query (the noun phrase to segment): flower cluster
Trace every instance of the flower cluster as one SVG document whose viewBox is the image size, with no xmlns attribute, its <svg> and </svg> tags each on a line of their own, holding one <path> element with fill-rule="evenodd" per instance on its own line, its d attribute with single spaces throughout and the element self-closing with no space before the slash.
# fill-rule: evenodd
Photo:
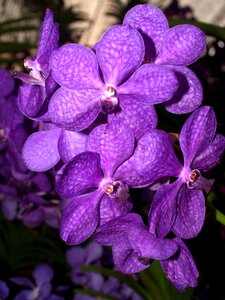
<svg viewBox="0 0 225 300">
<path fill-rule="evenodd" d="M 219 163 L 225 148 L 225 138 L 216 132 L 216 115 L 210 106 L 200 106 L 203 99 L 203 92 L 199 79 L 187 66 L 196 61 L 204 52 L 206 41 L 205 33 L 193 25 L 180 25 L 170 28 L 163 11 L 149 4 L 136 6 L 127 12 L 122 25 L 114 25 L 106 31 L 96 45 L 91 49 L 72 43 L 58 47 L 58 26 L 54 21 L 51 11 L 47 10 L 43 24 L 37 54 L 34 58 L 25 62 L 25 66 L 31 70 L 29 74 L 19 73 L 15 76 L 23 81 L 18 98 L 19 107 L 25 116 L 39 122 L 41 130 L 28 137 L 23 148 L 23 158 L 27 168 L 33 171 L 42 172 L 56 166 L 56 191 L 64 199 L 66 204 L 61 218 L 60 233 L 61 237 L 67 244 L 77 245 L 85 241 L 95 233 L 94 238 L 98 244 L 112 246 L 114 262 L 118 270 L 127 274 L 133 274 L 149 267 L 153 260 L 159 260 L 167 277 L 178 290 L 183 291 L 189 286 L 195 287 L 197 283 L 198 271 L 190 252 L 182 240 L 197 236 L 203 225 L 205 214 L 205 205 L 204 192 L 209 192 L 213 182 L 205 177 L 206 173 Z M 157 116 L 154 105 L 160 104 L 169 112 L 175 114 L 192 113 L 184 124 L 179 136 L 179 154 L 175 152 L 173 142 L 169 134 L 157 128 Z M 148 225 L 144 224 L 142 218 L 134 211 L 130 191 L 134 188 L 157 189 L 150 208 Z"/>
</svg>

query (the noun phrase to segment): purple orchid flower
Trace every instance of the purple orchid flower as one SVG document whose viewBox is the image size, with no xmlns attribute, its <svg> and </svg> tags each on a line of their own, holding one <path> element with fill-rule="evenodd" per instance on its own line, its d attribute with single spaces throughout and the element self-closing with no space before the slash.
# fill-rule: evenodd
<svg viewBox="0 0 225 300">
<path fill-rule="evenodd" d="M 184 165 L 180 170 L 179 176 L 173 176 L 178 178 L 175 182 L 165 185 L 159 189 L 154 197 L 149 216 L 150 231 L 160 237 L 165 236 L 171 229 L 179 238 L 191 238 L 197 236 L 203 226 L 205 215 L 205 200 L 202 190 L 209 192 L 214 180 L 208 180 L 201 175 L 211 170 L 214 166 L 218 164 L 225 150 L 225 137 L 216 133 L 216 117 L 213 109 L 207 106 L 203 106 L 195 111 L 188 119 L 185 123 L 180 134 L 180 146 L 183 153 L 184 161 Z M 147 170 L 142 169 L 138 174 L 145 177 Z M 174 172 L 176 170 L 174 165 Z"/>
<path fill-rule="evenodd" d="M 177 238 L 173 239 L 157 238 L 149 231 L 148 227 L 144 225 L 139 215 L 135 214 L 127 214 L 129 215 L 119 217 L 98 228 L 94 238 L 100 244 L 112 246 L 114 262 L 118 270 L 126 274 L 131 274 L 139 272 L 149 267 L 154 259 L 160 260 L 163 270 L 170 281 L 179 291 L 184 291 L 188 286 L 195 287 L 197 283 L 198 272 L 192 257 L 188 249 L 182 241 Z"/>
<path fill-rule="evenodd" d="M 142 137 L 139 141 L 135 151 L 134 152 L 135 142 L 131 129 L 121 122 L 116 122 L 98 126 L 91 132 L 87 140 L 87 150 L 93 152 L 85 152 L 80 154 L 74 158 L 59 171 L 56 177 L 56 190 L 61 197 L 65 199 L 70 199 L 68 204 L 64 210 L 61 222 L 60 230 L 61 238 L 69 244 L 78 244 L 83 242 L 93 233 L 99 222 L 103 224 L 116 217 L 128 213 L 132 207 L 129 195 L 129 187 L 136 187 L 138 188 L 150 185 L 163 176 L 169 176 L 174 173 L 174 166 L 178 168 L 180 165 L 175 156 L 168 155 L 168 148 L 172 147 L 169 141 L 168 135 L 161 131 L 157 130 L 153 130 Z M 136 171 L 146 163 L 151 170 L 151 175 L 146 178 L 141 178 Z M 165 160 L 165 169 L 162 170 L 158 168 L 158 164 L 163 162 Z M 173 160 L 174 165 L 167 163 L 169 157 Z M 151 161 L 148 160 L 150 155 Z"/>
<path fill-rule="evenodd" d="M 40 118 L 45 119 L 48 117 L 44 115 L 47 109 L 43 108 L 46 99 L 50 97 L 57 88 L 57 84 L 52 77 L 49 67 L 49 59 L 51 54 L 54 50 L 58 48 L 58 41 L 59 37 L 58 28 L 58 24 L 54 23 L 53 14 L 51 10 L 47 8 L 41 31 L 41 33 L 36 56 L 30 60 L 26 60 L 24 64 L 26 68 L 31 70 L 29 74 L 27 74 L 20 72 L 16 72 L 15 77 L 19 79 L 25 83 L 19 88 L 18 103 L 21 111 L 29 118 L 39 119 Z"/>
<path fill-rule="evenodd" d="M 144 42 L 139 32 L 128 25 L 117 25 L 112 27 L 103 35 L 96 48 L 96 54 L 92 51 L 84 46 L 73 44 L 68 44 L 61 47 L 52 53 L 50 60 L 50 65 L 53 77 L 61 86 L 52 97 L 49 106 L 49 116 L 52 122 L 69 130 L 75 130 L 80 131 L 92 124 L 99 114 L 101 112 L 108 114 L 114 112 L 121 113 L 126 116 L 126 122 L 132 125 L 128 116 L 132 116 L 132 121 L 140 128 L 152 128 L 152 123 L 156 123 L 156 115 L 154 110 L 151 105 L 169 100 L 177 89 L 178 83 L 174 72 L 168 68 L 157 65 L 141 65 L 144 57 Z"/>
<path fill-rule="evenodd" d="M 53 269 L 47 264 L 40 264 L 34 269 L 32 273 L 34 279 L 34 283 L 29 279 L 25 277 L 14 277 L 10 280 L 16 284 L 27 287 L 28 288 L 21 291 L 17 294 L 17 295 L 14 300 L 64 300 L 64 298 L 60 296 L 52 294 L 52 287 L 51 283 L 53 276 Z"/>
<path fill-rule="evenodd" d="M 189 65 L 196 61 L 202 54 L 206 46 L 206 37 L 205 33 L 195 26 L 186 24 L 174 26 L 175 27 L 169 29 L 169 25 L 166 17 L 160 9 L 150 4 L 143 5 L 137 5 L 126 13 L 123 24 L 128 24 L 133 28 L 138 29 L 144 39 L 145 45 L 145 62 L 153 63 L 156 65 L 162 65 L 174 71 L 177 76 L 179 87 L 171 99 L 163 104 L 167 110 L 173 113 L 180 114 L 192 112 L 201 105 L 203 97 L 203 93 L 200 81 L 192 71 L 184 66 Z"/>
</svg>

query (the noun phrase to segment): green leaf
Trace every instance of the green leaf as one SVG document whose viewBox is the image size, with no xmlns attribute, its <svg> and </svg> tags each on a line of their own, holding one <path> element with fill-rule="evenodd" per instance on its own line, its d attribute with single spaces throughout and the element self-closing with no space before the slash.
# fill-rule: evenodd
<svg viewBox="0 0 225 300">
<path fill-rule="evenodd" d="M 9 52 L 21 52 L 31 48 L 36 48 L 36 46 L 34 44 L 18 42 L 0 42 L 0 53 Z"/>
<path fill-rule="evenodd" d="M 169 19 L 169 23 L 171 27 L 172 26 L 183 24 L 191 24 L 196 26 L 203 30 L 207 35 L 215 37 L 222 40 L 225 40 L 225 28 L 223 27 L 218 26 L 206 23 L 193 20 L 179 19 Z"/>
<path fill-rule="evenodd" d="M 114 270 L 109 269 L 101 267 L 95 266 L 84 266 L 80 267 L 85 271 L 88 271 L 95 272 L 103 274 L 102 275 L 114 277 L 115 278 L 119 280 L 117 281 L 124 283 L 132 289 L 137 293 L 143 297 L 143 299 L 148 300 L 153 300 L 149 294 L 150 293 L 146 292 L 144 288 L 131 276 L 126 276 L 121 273 Z"/>
<path fill-rule="evenodd" d="M 116 298 L 111 296 L 104 293 L 88 289 L 84 288 L 86 289 L 75 289 L 74 292 L 78 293 L 83 294 L 99 297 L 102 299 L 113 300 L 119 300 Z"/>
<path fill-rule="evenodd" d="M 216 196 L 214 192 L 212 192 L 208 195 L 207 200 L 207 202 L 209 207 L 213 213 L 215 217 L 216 220 L 223 225 L 225 225 L 225 215 L 221 212 L 214 206 L 214 202 L 216 198 Z"/>
</svg>

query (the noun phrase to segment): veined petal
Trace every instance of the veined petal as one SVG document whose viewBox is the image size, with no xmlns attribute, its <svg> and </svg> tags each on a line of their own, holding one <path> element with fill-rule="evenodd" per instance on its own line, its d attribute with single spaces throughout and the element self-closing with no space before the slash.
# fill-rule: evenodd
<svg viewBox="0 0 225 300">
<path fill-rule="evenodd" d="M 75 44 L 66 44 L 61 47 L 57 50 L 53 51 L 49 61 L 50 69 L 52 69 L 52 74 L 54 79 L 62 86 L 67 88 L 76 90 L 87 89 L 94 89 L 103 87 L 103 84 L 100 79 L 98 69 L 98 64 L 96 56 L 92 50 L 81 45 Z"/>
<path fill-rule="evenodd" d="M 190 113 L 196 109 L 201 105 L 203 97 L 203 90 L 200 82 L 196 75 L 189 69 L 185 67 L 174 66 L 170 66 L 175 73 L 178 79 L 179 85 L 177 90 L 173 96 L 172 99 L 164 103 L 166 110 L 173 113 L 178 114 Z"/>
<path fill-rule="evenodd" d="M 201 172 L 207 172 L 214 168 L 220 161 L 224 153 L 225 149 L 225 137 L 219 134 L 217 134 L 214 139 L 210 144 L 204 151 L 200 153 L 200 155 L 195 158 L 192 163 L 192 168 L 201 170 Z"/>
<path fill-rule="evenodd" d="M 208 106 L 203 106 L 195 111 L 187 120 L 183 126 L 180 135 L 180 144 L 183 154 L 184 158 L 184 162 L 187 166 L 191 164 L 192 160 L 205 150 L 212 141 L 214 137 L 216 130 L 216 117 L 214 112 L 212 108 Z"/>
<path fill-rule="evenodd" d="M 99 94 L 97 90 L 90 90 L 88 89 L 81 92 L 74 91 L 67 89 L 63 88 L 59 88 L 53 95 L 49 104 L 49 117 L 55 124 L 68 130 L 80 131 L 88 127 L 95 120 L 99 113 L 100 109 L 98 102 Z"/>
<path fill-rule="evenodd" d="M 206 34 L 196 26 L 188 24 L 178 25 L 171 28 L 165 33 L 161 46 L 159 55 L 156 59 L 155 63 L 160 64 L 169 64 L 179 66 L 183 66 L 191 64 L 197 60 L 201 56 L 205 49 L 206 45 Z"/>
<path fill-rule="evenodd" d="M 27 168 L 33 171 L 39 172 L 43 172 L 51 168 L 57 164 L 60 159 L 60 156 L 58 150 L 58 143 L 59 137 L 61 133 L 61 129 L 57 128 L 52 130 L 36 132 L 29 136 L 25 143 L 22 151 L 22 155 Z"/>
<path fill-rule="evenodd" d="M 139 140 L 136 148 L 134 153 L 129 160 L 124 163 L 120 167 L 116 172 L 114 176 L 116 180 L 120 180 L 126 183 L 132 187 L 143 187 L 152 184 L 156 181 L 162 177 L 170 176 L 179 177 L 182 166 L 176 157 L 173 147 L 172 143 L 167 133 L 160 130 L 152 130 L 147 133 Z"/>
<path fill-rule="evenodd" d="M 82 133 L 77 132 L 73 131 L 63 130 L 60 136 L 58 145 L 59 151 L 61 157 L 64 162 L 65 163 L 69 162 L 72 158 L 86 150 L 86 145 L 87 135 Z"/>
<path fill-rule="evenodd" d="M 113 255 L 113 259 L 116 267 L 119 271 L 125 274 L 133 274 L 141 271 L 149 267 L 150 265 L 150 259 L 148 263 L 140 257 L 131 247 L 126 241 L 122 241 L 124 242 L 118 245 L 114 246 L 113 245 L 112 251 Z"/>
<path fill-rule="evenodd" d="M 134 137 L 132 132 L 130 128 L 120 121 L 112 123 L 101 125 L 95 128 L 89 135 L 87 142 L 87 150 L 99 153 L 101 162 L 101 167 L 104 173 L 105 177 L 113 175 L 115 170 L 126 160 L 132 155 L 134 148 Z"/>
<path fill-rule="evenodd" d="M 158 53 L 164 34 L 169 27 L 167 19 L 162 10 L 150 4 L 145 4 L 143 5 L 137 5 L 128 11 L 124 17 L 123 24 L 129 24 L 132 28 L 136 28 L 141 33 L 145 43 L 145 58 L 152 58 Z"/>
<path fill-rule="evenodd" d="M 121 216 L 115 219 L 110 221 L 103 225 L 98 228 L 94 236 L 94 240 L 98 243 L 102 245 L 107 245 L 114 246 L 123 243 L 125 238 L 126 238 L 128 228 L 133 224 L 142 224 L 142 220 L 140 216 L 137 214 L 131 213 L 124 216 Z"/>
<path fill-rule="evenodd" d="M 136 97 L 128 95 L 120 95 L 120 107 L 121 109 L 114 113 L 108 115 L 108 122 L 117 122 L 117 120 L 121 120 L 123 122 L 131 128 L 134 134 L 136 139 L 138 140 L 147 132 L 152 129 L 156 128 L 158 119 L 157 120 L 157 115 L 155 110 L 153 106 L 147 103 L 141 102 Z"/>
<path fill-rule="evenodd" d="M 203 225 L 205 217 L 205 201 L 204 196 L 202 191 L 188 188 L 186 184 L 183 184 L 177 196 L 177 213 L 175 221 L 173 225 L 172 230 L 175 234 L 177 236 L 184 239 L 192 238 L 198 235 Z"/>
<path fill-rule="evenodd" d="M 99 183 L 102 178 L 100 167 L 99 154 L 92 152 L 84 152 L 77 155 L 58 172 L 56 176 L 56 190 L 59 195 L 64 198 L 68 199 L 76 196 L 82 193 L 98 188 Z"/>
<path fill-rule="evenodd" d="M 102 195 L 102 191 L 98 190 L 91 193 L 82 195 L 72 200 L 64 210 L 61 221 L 60 228 L 60 236 L 67 244 L 72 245 L 77 245 L 83 242 L 89 238 L 93 233 L 98 225 L 99 219 L 99 203 L 101 199 Z"/>
<path fill-rule="evenodd" d="M 132 208 L 132 203 L 130 198 L 126 199 L 127 200 L 116 198 L 110 198 L 106 193 L 102 198 L 100 206 L 100 226 L 101 226 L 110 221 L 120 216 L 122 216 L 128 214 Z"/>
<path fill-rule="evenodd" d="M 163 237 L 167 235 L 170 231 L 173 225 L 177 215 L 177 196 L 182 184 L 182 181 L 178 180 L 173 183 L 162 186 L 156 193 L 153 199 L 149 214 L 149 231 L 157 237 Z"/>
<path fill-rule="evenodd" d="M 196 287 L 197 285 L 197 278 L 199 274 L 192 256 L 190 252 L 184 243 L 180 239 L 176 238 L 174 240 L 179 244 L 180 248 L 179 254 L 174 256 L 169 259 L 165 260 L 162 260 L 161 263 L 163 270 L 165 274 L 175 288 L 182 292 L 184 292 L 186 288 L 191 287 Z"/>
<path fill-rule="evenodd" d="M 133 29 L 128 25 L 116 25 L 108 29 L 102 37 L 97 46 L 96 51 L 97 58 L 104 77 L 105 84 L 110 84 L 115 86 L 119 85 L 121 81 L 125 79 L 128 75 L 140 66 L 143 60 L 144 56 L 144 43 L 142 38 L 140 34 L 137 30 Z"/>
<path fill-rule="evenodd" d="M 51 34 L 52 28 L 54 23 L 53 12 L 49 9 L 47 9 L 45 15 L 41 28 L 40 33 L 40 39 L 38 45 L 38 55 L 42 55 L 45 50 L 47 44 L 50 36 Z"/>
<path fill-rule="evenodd" d="M 146 102 L 152 105 L 164 102 L 170 100 L 174 94 L 178 87 L 178 81 L 176 76 L 174 72 L 169 68 L 165 66 L 161 66 L 153 64 L 144 64 L 136 70 L 134 74 L 123 84 L 117 88 L 118 94 L 123 94 L 132 95 L 136 97 L 141 101 Z"/>
<path fill-rule="evenodd" d="M 148 231 L 147 227 L 144 224 L 140 225 L 135 224 L 133 227 L 132 224 L 128 230 L 128 238 L 129 242 L 133 249 L 134 250 L 139 253 L 141 257 L 145 258 L 158 259 L 165 259 L 170 257 L 176 252 L 178 248 L 178 244 L 174 241 L 169 239 L 157 238 L 152 234 Z"/>
</svg>

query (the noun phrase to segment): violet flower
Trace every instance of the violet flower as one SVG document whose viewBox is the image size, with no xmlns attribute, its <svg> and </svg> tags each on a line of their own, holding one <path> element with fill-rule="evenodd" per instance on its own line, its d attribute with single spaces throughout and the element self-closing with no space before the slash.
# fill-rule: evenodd
<svg viewBox="0 0 225 300">
<path fill-rule="evenodd" d="M 61 238 L 69 244 L 80 244 L 92 235 L 100 220 L 100 224 L 105 223 L 114 218 L 128 213 L 132 207 L 129 195 L 129 187 L 136 187 L 138 188 L 150 185 L 163 176 L 171 176 L 180 165 L 175 156 L 176 155 L 168 155 L 171 145 L 168 141 L 168 135 L 161 131 L 157 130 L 153 130 L 140 139 L 134 153 L 135 142 L 132 132 L 123 122 L 118 122 L 98 126 L 91 132 L 87 140 L 87 150 L 94 152 L 85 152 L 80 154 L 74 158 L 59 171 L 56 177 L 56 190 L 61 197 L 66 199 L 70 199 L 68 204 L 64 210 L 61 222 L 60 231 Z M 151 170 L 151 175 L 145 178 L 138 175 L 137 170 L 147 165 Z M 164 168 L 160 169 L 158 165 L 164 162 Z M 173 164 L 169 163 L 172 158 Z"/>
<path fill-rule="evenodd" d="M 0 280 L 0 299 L 4 300 L 8 298 L 7 297 L 9 296 L 9 289 L 8 287 L 4 281 Z"/>
<path fill-rule="evenodd" d="M 53 51 L 58 48 L 58 38 L 59 40 L 58 24 L 54 23 L 53 14 L 51 10 L 47 8 L 44 20 L 42 24 L 41 32 L 38 47 L 37 54 L 30 60 L 26 60 L 24 64 L 26 68 L 31 70 L 29 74 L 24 73 L 20 72 L 16 72 L 15 77 L 19 79 L 25 83 L 19 88 L 18 103 L 21 111 L 29 118 L 39 118 L 46 119 L 45 112 L 44 104 L 46 99 L 50 97 L 57 87 L 57 84 L 52 77 L 49 67 L 49 58 L 52 52 Z"/>
<path fill-rule="evenodd" d="M 53 77 L 61 86 L 52 97 L 49 106 L 49 116 L 52 122 L 69 130 L 76 130 L 80 131 L 92 124 L 100 112 L 109 113 L 121 111 L 123 115 L 132 116 L 132 120 L 138 127 L 152 128 L 152 122 L 156 123 L 156 115 L 151 105 L 169 100 L 177 89 L 178 83 L 174 72 L 168 68 L 157 65 L 141 65 L 144 57 L 144 45 L 143 40 L 139 32 L 127 25 L 117 25 L 112 27 L 103 35 L 96 48 L 96 54 L 92 51 L 84 46 L 73 44 L 68 44 L 61 47 L 52 53 L 50 60 L 50 65 Z M 129 122 L 129 117 L 126 117 L 126 123 Z M 143 112 L 141 110 L 143 102 Z"/>
<path fill-rule="evenodd" d="M 138 5 L 129 10 L 125 16 L 123 24 L 129 24 L 132 28 L 136 28 L 141 33 L 145 43 L 145 62 L 153 63 L 156 65 L 162 65 L 174 71 L 177 76 L 179 87 L 171 99 L 163 104 L 167 110 L 173 113 L 179 114 L 192 112 L 201 105 L 203 93 L 200 81 L 192 71 L 184 66 L 189 65 L 196 61 L 202 54 L 206 46 L 206 37 L 205 33 L 195 26 L 188 24 L 178 25 L 169 29 L 169 25 L 165 15 L 159 8 L 149 4 L 144 5 Z"/>
<path fill-rule="evenodd" d="M 94 238 L 98 243 L 112 246 L 114 262 L 117 269 L 123 273 L 127 274 L 131 274 L 139 272 L 149 267 L 154 259 L 160 260 L 163 270 L 170 281 L 179 291 L 184 291 L 188 286 L 195 287 L 197 283 L 198 272 L 192 257 L 189 251 L 183 242 L 177 238 L 174 239 L 158 238 L 149 231 L 148 227 L 144 225 L 139 215 L 135 214 L 127 214 L 129 215 L 119 217 L 98 228 Z"/>
<path fill-rule="evenodd" d="M 158 190 L 153 200 L 149 217 L 150 231 L 160 237 L 165 236 L 171 229 L 179 238 L 191 238 L 197 236 L 203 226 L 205 215 L 205 202 L 203 190 L 208 193 L 214 181 L 204 178 L 203 174 L 209 171 L 218 164 L 225 150 L 225 137 L 216 133 L 216 117 L 213 109 L 207 106 L 203 106 L 195 111 L 188 119 L 185 123 L 180 134 L 180 146 L 183 153 L 184 161 L 184 166 L 182 167 L 177 180 L 170 184 L 165 185 Z M 139 175 L 146 176 L 147 170 L 139 172 Z"/>
<path fill-rule="evenodd" d="M 40 264 L 34 269 L 32 273 L 34 279 L 34 283 L 29 279 L 25 277 L 14 277 L 10 280 L 16 284 L 27 287 L 27 288 L 19 292 L 16 296 L 14 300 L 63 300 L 64 298 L 60 296 L 52 294 L 52 287 L 51 283 L 53 276 L 53 269 L 47 264 Z"/>
</svg>

